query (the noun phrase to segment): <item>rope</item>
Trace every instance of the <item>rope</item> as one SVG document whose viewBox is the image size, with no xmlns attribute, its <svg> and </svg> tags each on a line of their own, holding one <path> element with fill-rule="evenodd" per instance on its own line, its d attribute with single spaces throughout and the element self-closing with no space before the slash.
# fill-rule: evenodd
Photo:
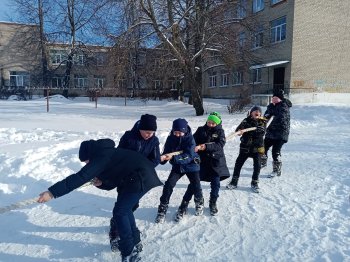
<svg viewBox="0 0 350 262">
<path fill-rule="evenodd" d="M 1 214 L 14 210 L 20 209 L 27 206 L 32 204 L 37 203 L 38 197 L 33 198 L 29 199 L 28 199 L 21 201 L 15 203 L 4 207 L 0 208 L 0 214 Z M 78 188 L 83 188 L 91 185 L 94 183 L 91 181 L 89 181 Z"/>
<path fill-rule="evenodd" d="M 23 207 L 36 203 L 37 203 L 38 197 L 34 197 L 36 198 L 33 198 L 21 201 L 18 202 L 2 208 L 0 208 L 0 214 L 6 213 L 6 212 L 22 208 Z"/>
</svg>

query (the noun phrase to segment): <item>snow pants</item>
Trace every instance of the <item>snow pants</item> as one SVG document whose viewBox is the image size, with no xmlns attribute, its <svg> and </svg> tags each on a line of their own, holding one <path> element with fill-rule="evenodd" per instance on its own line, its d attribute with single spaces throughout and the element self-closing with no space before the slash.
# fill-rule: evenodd
<svg viewBox="0 0 350 262">
<path fill-rule="evenodd" d="M 116 225 L 120 237 L 119 244 L 119 249 L 123 257 L 130 255 L 135 245 L 141 241 L 140 232 L 137 228 L 135 218 L 133 214 L 133 207 L 137 204 L 144 194 L 144 192 L 140 192 L 134 193 L 125 192 L 123 193 L 118 193 L 117 201 L 115 204 L 113 211 L 113 219 Z"/>
<path fill-rule="evenodd" d="M 200 182 L 200 179 L 199 172 L 181 173 L 171 172 L 163 188 L 163 192 L 161 197 L 160 198 L 160 202 L 163 204 L 168 204 L 174 188 L 175 187 L 178 180 L 184 175 L 186 175 L 190 182 L 191 188 L 193 189 L 193 193 L 189 192 L 188 193 L 189 189 L 187 189 L 184 196 L 184 200 L 186 201 L 190 201 L 192 196 L 192 194 L 194 194 L 195 198 L 198 199 L 202 199 L 203 197 L 202 190 Z M 185 199 L 185 196 L 190 196 L 189 199 Z"/>
</svg>

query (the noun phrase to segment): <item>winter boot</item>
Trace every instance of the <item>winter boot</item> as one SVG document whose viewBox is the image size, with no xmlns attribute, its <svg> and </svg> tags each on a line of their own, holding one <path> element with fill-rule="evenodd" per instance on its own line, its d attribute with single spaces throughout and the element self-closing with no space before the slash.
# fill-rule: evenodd
<svg viewBox="0 0 350 262">
<path fill-rule="evenodd" d="M 232 178 L 231 182 L 225 187 L 230 190 L 235 189 L 237 188 L 238 182 L 238 178 Z"/>
<path fill-rule="evenodd" d="M 271 178 L 275 177 L 276 175 L 279 176 L 281 175 L 281 168 L 282 162 L 280 161 L 273 161 L 273 170 L 271 174 L 268 176 Z"/>
<path fill-rule="evenodd" d="M 204 199 L 203 197 L 199 199 L 194 198 L 196 199 L 194 199 L 195 205 L 195 215 L 198 216 L 202 215 L 204 211 Z"/>
<path fill-rule="evenodd" d="M 135 245 L 135 249 L 136 249 L 138 253 L 142 252 L 143 248 L 143 245 L 141 241 Z"/>
<path fill-rule="evenodd" d="M 132 251 L 130 255 L 126 256 L 123 256 L 122 254 L 122 262 L 137 262 L 141 261 L 141 258 L 139 253 L 135 246 Z"/>
<path fill-rule="evenodd" d="M 119 240 L 120 240 L 118 231 L 117 231 L 115 222 L 112 217 L 112 219 L 110 221 L 110 226 L 109 235 L 111 250 L 113 252 L 118 252 L 119 250 Z"/>
<path fill-rule="evenodd" d="M 261 192 L 259 191 L 260 189 L 258 185 L 258 182 L 260 181 L 257 180 L 252 180 L 251 184 L 251 188 L 253 192 L 257 193 Z"/>
<path fill-rule="evenodd" d="M 215 198 L 211 197 L 209 201 L 209 204 L 210 214 L 213 216 L 217 215 L 218 211 L 216 203 L 217 202 L 217 198 Z"/>
<path fill-rule="evenodd" d="M 183 217 L 187 212 L 187 210 L 189 202 L 184 200 L 182 200 L 181 205 L 180 205 L 178 210 L 175 216 L 175 221 L 178 222 L 183 219 Z"/>
<path fill-rule="evenodd" d="M 263 154 L 261 155 L 260 156 L 261 164 L 261 168 L 263 168 L 267 166 L 267 159 L 268 159 L 267 155 Z"/>
<path fill-rule="evenodd" d="M 166 213 L 168 208 L 168 204 L 166 204 L 160 203 L 159 208 L 158 206 L 158 211 L 155 221 L 155 223 L 163 223 L 165 219 Z"/>
</svg>

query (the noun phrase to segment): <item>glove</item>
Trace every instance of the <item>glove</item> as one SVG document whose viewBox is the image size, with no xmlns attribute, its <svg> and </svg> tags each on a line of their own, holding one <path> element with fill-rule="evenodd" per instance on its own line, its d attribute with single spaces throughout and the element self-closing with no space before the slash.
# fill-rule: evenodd
<svg viewBox="0 0 350 262">
<path fill-rule="evenodd" d="M 263 133 L 265 132 L 265 127 L 263 126 L 257 126 L 256 133 L 260 133 L 258 134 Z"/>
</svg>

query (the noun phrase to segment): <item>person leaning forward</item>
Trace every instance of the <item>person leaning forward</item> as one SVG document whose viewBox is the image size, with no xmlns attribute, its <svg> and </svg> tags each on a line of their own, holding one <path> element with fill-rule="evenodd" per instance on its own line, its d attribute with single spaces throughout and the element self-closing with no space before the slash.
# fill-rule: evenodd
<svg viewBox="0 0 350 262">
<path fill-rule="evenodd" d="M 141 251 L 136 246 L 141 243 L 140 232 L 137 227 L 132 210 L 133 206 L 151 189 L 162 184 L 155 171 L 153 163 L 139 153 L 127 149 L 115 148 L 115 143 L 110 139 L 101 139 L 95 140 L 83 141 L 80 146 L 79 155 L 80 160 L 87 164 L 76 173 L 71 175 L 49 187 L 47 191 L 41 193 L 38 200 L 40 204 L 62 196 L 78 188 L 88 182 L 94 179 L 94 185 L 101 189 L 108 190 L 117 188 L 118 192 L 118 196 L 113 211 L 113 218 L 116 222 L 120 236 L 119 245 L 119 249 L 123 259 L 139 256 L 138 251 Z"/>
</svg>

